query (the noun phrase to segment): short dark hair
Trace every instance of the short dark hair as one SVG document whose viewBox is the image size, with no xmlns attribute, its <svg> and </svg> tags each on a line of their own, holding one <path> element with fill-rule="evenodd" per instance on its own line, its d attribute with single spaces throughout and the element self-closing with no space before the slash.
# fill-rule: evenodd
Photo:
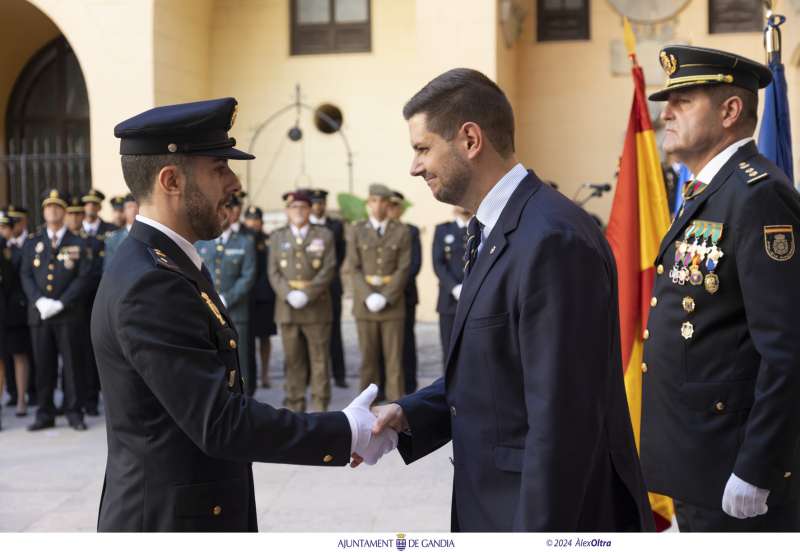
<svg viewBox="0 0 800 552">
<path fill-rule="evenodd" d="M 139 204 L 147 200 L 152 193 L 156 176 L 163 167 L 170 165 L 176 165 L 187 174 L 191 174 L 191 164 L 189 156 L 178 154 L 166 154 L 162 155 L 121 155 L 123 177 L 131 193 Z"/>
<path fill-rule="evenodd" d="M 719 84 L 708 87 L 708 91 L 709 95 L 714 102 L 719 105 L 730 97 L 737 96 L 742 99 L 743 107 L 742 116 L 741 120 L 743 124 L 749 124 L 754 132 L 758 119 L 758 94 L 750 90 L 731 84 Z"/>
<path fill-rule="evenodd" d="M 407 120 L 417 114 L 424 113 L 427 118 L 427 128 L 448 140 L 452 140 L 459 128 L 466 122 L 473 122 L 479 125 L 496 151 L 505 158 L 514 153 L 514 122 L 513 111 L 506 96 L 496 83 L 478 71 L 465 68 L 456 68 L 439 75 L 427 84 L 406 103 L 403 109 L 403 116 Z"/>
</svg>

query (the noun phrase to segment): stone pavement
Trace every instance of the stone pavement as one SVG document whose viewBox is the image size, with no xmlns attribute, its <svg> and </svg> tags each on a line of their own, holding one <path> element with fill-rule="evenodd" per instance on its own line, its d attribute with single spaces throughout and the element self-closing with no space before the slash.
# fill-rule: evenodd
<svg viewBox="0 0 800 552">
<path fill-rule="evenodd" d="M 420 532 L 449 530 L 452 471 L 449 459 L 452 450 L 449 445 L 410 466 L 405 466 L 398 453 L 391 453 L 375 466 L 321 468 L 271 464 L 254 464 L 254 478 L 260 530 L 292 532 Z M 64 419 L 59 417 L 56 428 L 32 434 L 24 429 L 34 418 L 15 418 L 13 407 L 4 407 L 2 415 L 3 429 L 0 433 L 0 531 L 95 531 L 106 456 L 106 436 L 103 418 L 86 418 L 90 431 L 79 433 L 68 428 Z M 419 384 L 424 387 L 442 373 L 437 323 L 418 323 L 416 328 L 419 362 Z M 346 320 L 343 325 L 349 389 L 333 388 L 331 409 L 342 409 L 355 396 L 358 383 L 357 372 L 360 360 L 354 323 Z M 283 397 L 283 357 L 279 336 L 274 336 L 271 364 L 271 390 L 259 389 L 256 398 L 279 407 Z"/>
</svg>

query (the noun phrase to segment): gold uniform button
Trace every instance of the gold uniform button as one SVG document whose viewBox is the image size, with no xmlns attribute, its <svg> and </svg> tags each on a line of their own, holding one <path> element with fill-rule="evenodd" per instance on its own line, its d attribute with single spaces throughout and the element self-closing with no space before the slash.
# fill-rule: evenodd
<svg viewBox="0 0 800 552">
<path fill-rule="evenodd" d="M 46 290 L 49 292 L 53 291 L 53 286 L 48 284 L 46 287 Z"/>
<path fill-rule="evenodd" d="M 231 349 L 235 349 L 237 348 L 237 344 L 235 340 L 233 339 L 232 338 L 229 342 L 229 346 Z"/>
<path fill-rule="evenodd" d="M 718 412 L 722 412 L 726 409 L 726 405 L 724 402 L 720 401 L 714 405 L 715 410 Z"/>
<path fill-rule="evenodd" d="M 323 462 L 325 463 L 329 463 L 333 461 L 333 456 L 329 454 L 328 454 L 323 457 Z"/>
<path fill-rule="evenodd" d="M 695 303 L 693 297 L 687 296 L 682 299 L 682 306 L 686 313 L 692 313 L 695 309 Z"/>
<path fill-rule="evenodd" d="M 51 263 L 51 264 L 48 265 L 48 270 L 54 270 L 55 266 L 55 265 Z"/>
<path fill-rule="evenodd" d="M 652 297 L 650 303 L 651 307 L 656 307 L 658 301 L 657 297 Z"/>
<path fill-rule="evenodd" d="M 222 507 L 218 505 L 215 505 L 212 510 L 212 514 L 215 516 L 219 516 L 222 512 Z"/>
<path fill-rule="evenodd" d="M 643 338 L 644 340 L 648 340 L 650 336 L 650 334 L 649 329 L 645 329 L 643 333 Z"/>
<path fill-rule="evenodd" d="M 648 371 L 648 367 L 646 363 L 643 362 L 641 365 L 641 369 L 642 373 L 646 373 Z"/>
<path fill-rule="evenodd" d="M 47 280 L 50 281 L 52 281 L 54 279 L 54 275 L 52 274 L 48 274 L 47 276 Z"/>
<path fill-rule="evenodd" d="M 661 264 L 660 263 L 657 267 L 657 274 L 661 275 L 662 274 L 664 273 L 664 266 Z"/>
<path fill-rule="evenodd" d="M 786 479 L 790 478 L 792 476 L 792 472 L 785 472 L 783 477 Z"/>
<path fill-rule="evenodd" d="M 456 416 L 457 412 L 456 408 L 455 406 L 451 406 L 450 409 L 451 414 L 454 418 Z"/>
</svg>

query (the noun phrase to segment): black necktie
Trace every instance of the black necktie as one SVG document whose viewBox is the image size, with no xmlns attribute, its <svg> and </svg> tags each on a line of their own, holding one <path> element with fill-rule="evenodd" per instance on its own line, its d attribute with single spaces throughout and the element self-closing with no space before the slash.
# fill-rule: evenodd
<svg viewBox="0 0 800 552">
<path fill-rule="evenodd" d="M 213 287 L 213 281 L 210 273 L 205 265 L 206 264 L 201 264 L 201 271 L 204 276 L 212 285 Z"/>
<path fill-rule="evenodd" d="M 465 264 L 464 269 L 465 275 L 468 275 L 471 269 L 474 264 L 478 254 L 478 249 L 481 241 L 483 226 L 478 220 L 477 217 L 473 216 L 468 223 L 464 258 Z"/>
</svg>

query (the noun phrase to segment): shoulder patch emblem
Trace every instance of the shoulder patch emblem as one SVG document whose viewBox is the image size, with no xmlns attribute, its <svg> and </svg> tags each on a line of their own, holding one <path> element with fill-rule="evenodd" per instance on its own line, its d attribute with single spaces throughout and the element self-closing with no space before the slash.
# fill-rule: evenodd
<svg viewBox="0 0 800 552">
<path fill-rule="evenodd" d="M 164 252 L 157 248 L 149 248 L 148 250 L 155 261 L 158 265 L 171 270 L 179 272 L 182 272 L 176 263 L 173 262 Z"/>
<path fill-rule="evenodd" d="M 765 249 L 768 256 L 774 260 L 780 262 L 787 261 L 793 257 L 795 250 L 795 245 L 793 233 L 793 227 L 790 225 L 776 225 L 772 226 L 763 226 Z"/>
</svg>

